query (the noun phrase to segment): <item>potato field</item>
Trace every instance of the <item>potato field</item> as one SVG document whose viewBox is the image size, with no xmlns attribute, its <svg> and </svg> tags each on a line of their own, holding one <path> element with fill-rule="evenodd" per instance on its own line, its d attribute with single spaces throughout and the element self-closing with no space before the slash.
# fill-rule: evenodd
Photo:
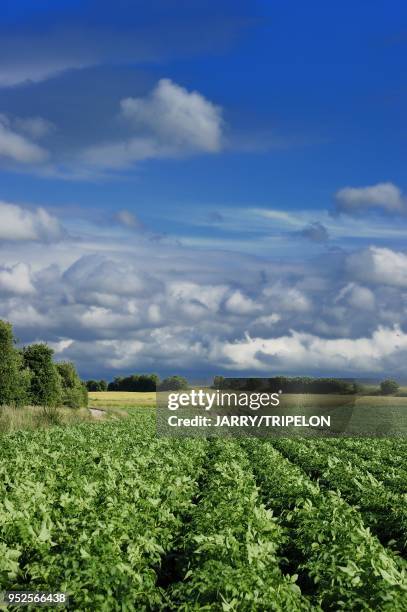
<svg viewBox="0 0 407 612">
<path fill-rule="evenodd" d="M 321 610 L 385 610 L 392 612 L 407 610 L 407 441 L 358 439 L 324 440 L 279 439 L 265 441 L 250 438 L 228 439 L 157 439 L 154 415 L 146 409 L 123 420 L 18 432 L 0 437 L 0 590 L 62 591 L 69 594 L 68 609 L 84 611 L 145 610 L 273 610 L 284 611 Z"/>
</svg>

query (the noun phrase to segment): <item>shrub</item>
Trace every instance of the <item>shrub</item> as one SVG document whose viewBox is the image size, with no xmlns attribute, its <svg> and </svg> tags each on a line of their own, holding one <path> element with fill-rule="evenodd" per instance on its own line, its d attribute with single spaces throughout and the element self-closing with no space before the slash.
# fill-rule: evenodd
<svg viewBox="0 0 407 612">
<path fill-rule="evenodd" d="M 80 379 L 77 373 L 75 366 L 72 362 L 58 362 L 56 366 L 60 378 L 61 386 L 61 392 L 62 404 L 69 407 L 74 408 L 86 407 L 88 403 L 88 392 L 86 386 Z"/>
</svg>

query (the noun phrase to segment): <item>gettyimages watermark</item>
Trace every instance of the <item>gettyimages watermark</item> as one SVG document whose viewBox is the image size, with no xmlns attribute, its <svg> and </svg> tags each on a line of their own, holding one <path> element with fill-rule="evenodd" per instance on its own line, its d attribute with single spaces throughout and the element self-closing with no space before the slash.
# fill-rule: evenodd
<svg viewBox="0 0 407 612">
<path fill-rule="evenodd" d="M 157 435 L 175 437 L 242 436 L 269 437 L 293 437 L 300 436 L 323 437 L 353 436 L 376 437 L 407 436 L 407 398 L 401 401 L 378 400 L 361 393 L 361 386 L 353 379 L 266 378 L 228 378 L 216 377 L 214 387 L 195 387 L 190 389 L 157 393 Z"/>
</svg>

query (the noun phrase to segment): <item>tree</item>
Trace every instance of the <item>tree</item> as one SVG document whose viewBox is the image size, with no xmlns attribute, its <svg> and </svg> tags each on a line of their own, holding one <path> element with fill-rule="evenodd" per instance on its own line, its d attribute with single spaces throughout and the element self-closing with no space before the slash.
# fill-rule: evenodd
<svg viewBox="0 0 407 612">
<path fill-rule="evenodd" d="M 100 382 L 92 379 L 85 382 L 87 390 L 91 392 L 100 391 Z"/>
<path fill-rule="evenodd" d="M 0 405 L 22 405 L 27 402 L 27 397 L 30 380 L 30 375 L 28 370 L 24 368 L 23 359 L 20 352 L 15 347 L 15 339 L 13 333 L 12 325 L 5 321 L 0 320 Z"/>
<path fill-rule="evenodd" d="M 181 376 L 172 376 L 164 379 L 160 384 L 158 388 L 161 391 L 174 391 L 188 389 L 189 385 L 187 379 Z"/>
<path fill-rule="evenodd" d="M 53 350 L 45 344 L 33 344 L 24 348 L 22 353 L 24 364 L 30 371 L 31 375 L 29 390 L 29 400 L 31 404 L 45 406 L 57 406 L 61 401 L 62 392 L 60 378 L 56 367 L 52 360 Z"/>
<path fill-rule="evenodd" d="M 60 379 L 61 386 L 62 404 L 69 407 L 74 408 L 86 407 L 88 403 L 88 395 L 86 386 L 81 380 L 78 375 L 74 363 L 65 361 L 57 363 L 56 366 Z"/>
<path fill-rule="evenodd" d="M 101 379 L 99 382 L 99 391 L 107 391 L 108 387 L 106 380 Z"/>
<path fill-rule="evenodd" d="M 393 395 L 397 393 L 399 389 L 399 385 L 395 380 L 391 379 L 385 379 L 387 380 L 383 380 L 380 384 L 380 391 L 382 395 Z"/>
</svg>

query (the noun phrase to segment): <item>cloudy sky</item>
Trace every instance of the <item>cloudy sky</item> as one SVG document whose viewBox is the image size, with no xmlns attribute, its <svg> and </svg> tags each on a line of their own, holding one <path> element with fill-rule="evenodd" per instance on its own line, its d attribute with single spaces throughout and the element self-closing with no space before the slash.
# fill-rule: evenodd
<svg viewBox="0 0 407 612">
<path fill-rule="evenodd" d="M 215 374 L 308 374 L 376 377 L 391 375 L 406 380 L 407 344 L 407 83 L 405 79 L 407 5 L 376 0 L 357 2 L 222 0 L 216 3 L 161 0 L 3 0 L 0 11 L 0 317 L 13 322 L 19 342 L 46 341 L 55 349 L 58 359 L 74 359 L 83 377 L 109 377 L 130 372 L 182 373 L 196 379 Z"/>
</svg>

